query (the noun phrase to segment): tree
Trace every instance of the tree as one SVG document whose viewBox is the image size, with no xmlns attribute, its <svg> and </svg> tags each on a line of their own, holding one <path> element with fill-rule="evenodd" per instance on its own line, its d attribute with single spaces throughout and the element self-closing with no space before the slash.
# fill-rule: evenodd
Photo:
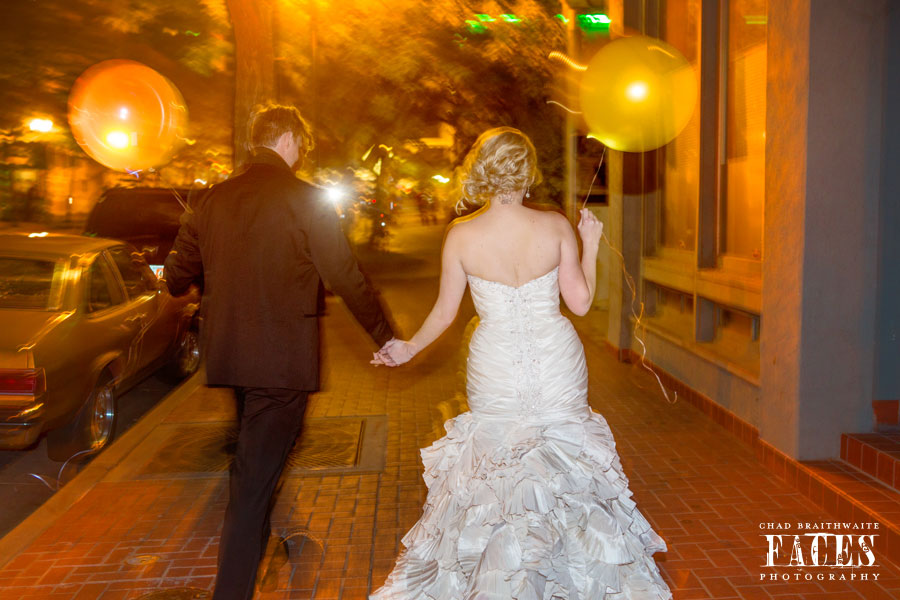
<svg viewBox="0 0 900 600">
<path fill-rule="evenodd" d="M 227 0 L 235 41 L 234 143 L 234 164 L 239 166 L 245 159 L 249 150 L 249 138 L 248 124 L 251 113 L 255 105 L 276 99 L 275 86 L 275 72 L 273 28 L 273 8 L 271 0 Z"/>
<path fill-rule="evenodd" d="M 551 49 L 565 49 L 565 30 L 557 18 L 559 2 L 532 0 L 478 3 L 478 8 L 489 14 L 482 33 L 473 31 L 467 21 L 477 21 L 474 1 L 456 0 L 427 4 L 411 0 L 394 0 L 388 4 L 357 0 L 340 3 L 322 3 L 311 0 L 296 0 L 282 4 L 276 43 L 277 85 L 284 100 L 297 104 L 313 120 L 318 138 L 320 166 L 338 167 L 355 162 L 370 146 L 381 144 L 400 149 L 404 142 L 431 135 L 439 123 L 449 123 L 456 131 L 455 155 L 458 159 L 484 129 L 500 125 L 518 126 L 535 140 L 547 179 L 546 196 L 553 197 L 562 188 L 562 118 L 558 108 L 545 104 L 556 68 L 546 56 Z"/>
<path fill-rule="evenodd" d="M 172 80 L 184 96 L 190 112 L 187 144 L 177 158 L 183 163 L 198 162 L 210 147 L 219 153 L 230 134 L 230 119 L 222 120 L 221 105 L 230 98 L 231 78 L 231 27 L 223 0 L 205 0 L 201 3 L 187 3 L 176 0 L 133 0 L 124 12 L 117 3 L 104 0 L 43 0 L 39 2 L 4 2 L 0 23 L 0 58 L 4 66 L 0 73 L 0 130 L 8 140 L 17 140 L 29 134 L 24 126 L 29 118 L 36 116 L 51 117 L 57 133 L 52 143 L 76 149 L 67 127 L 67 102 L 69 91 L 79 75 L 92 65 L 107 59 L 124 58 L 145 63 Z"/>
</svg>

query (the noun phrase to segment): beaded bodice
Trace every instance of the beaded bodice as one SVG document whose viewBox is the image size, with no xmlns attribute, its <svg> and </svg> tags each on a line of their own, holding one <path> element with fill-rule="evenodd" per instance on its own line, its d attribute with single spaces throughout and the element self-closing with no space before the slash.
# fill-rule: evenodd
<svg viewBox="0 0 900 600">
<path fill-rule="evenodd" d="M 467 388 L 470 407 L 475 414 L 490 418 L 541 418 L 560 409 L 582 411 L 586 406 L 586 373 L 583 363 L 583 348 L 569 321 L 559 311 L 558 266 L 549 272 L 517 287 L 468 275 L 468 281 L 480 323 L 472 337 L 467 372 Z"/>
</svg>

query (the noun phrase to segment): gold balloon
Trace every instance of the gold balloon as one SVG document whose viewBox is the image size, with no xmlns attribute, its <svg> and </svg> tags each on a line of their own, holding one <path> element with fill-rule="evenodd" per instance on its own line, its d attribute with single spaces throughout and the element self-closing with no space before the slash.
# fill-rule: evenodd
<svg viewBox="0 0 900 600">
<path fill-rule="evenodd" d="M 677 136 L 687 124 L 693 113 L 697 96 L 697 82 L 694 69 L 677 49 L 658 39 L 642 36 L 622 37 L 605 45 L 591 60 L 582 78 L 580 94 L 582 110 L 591 134 L 608 147 L 617 150 L 633 152 L 647 151 L 663 146 Z"/>
<path fill-rule="evenodd" d="M 116 170 L 135 171 L 163 165 L 171 159 L 183 139 L 183 130 L 187 120 L 187 108 L 179 91 L 169 80 L 153 69 L 143 64 L 128 60 L 108 60 L 90 67 L 77 79 L 70 92 L 68 103 L 68 119 L 74 138 L 84 151 L 103 165 Z"/>
</svg>

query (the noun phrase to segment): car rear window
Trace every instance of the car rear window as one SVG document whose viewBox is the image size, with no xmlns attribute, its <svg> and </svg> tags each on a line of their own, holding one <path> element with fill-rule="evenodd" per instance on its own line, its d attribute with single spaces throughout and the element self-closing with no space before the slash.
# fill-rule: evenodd
<svg viewBox="0 0 900 600">
<path fill-rule="evenodd" d="M 56 261 L 14 257 L 0 257 L 0 308 L 52 310 L 60 308 L 65 270 L 65 262 L 61 260 Z"/>
<path fill-rule="evenodd" d="M 84 231 L 85 235 L 117 239 L 127 241 L 139 250 L 146 253 L 148 261 L 154 264 L 161 263 L 169 252 L 180 226 L 180 218 L 185 210 L 179 200 L 187 201 L 190 193 L 188 189 L 142 188 L 116 188 L 106 191 L 89 213 Z"/>
</svg>

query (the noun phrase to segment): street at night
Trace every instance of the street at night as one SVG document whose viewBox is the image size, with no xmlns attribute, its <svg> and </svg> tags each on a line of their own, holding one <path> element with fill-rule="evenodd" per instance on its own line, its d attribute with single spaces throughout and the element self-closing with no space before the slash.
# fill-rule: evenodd
<svg viewBox="0 0 900 600">
<path fill-rule="evenodd" d="M 309 406 L 307 432 L 286 477 L 273 514 L 273 528 L 289 540 L 290 560 L 280 568 L 276 589 L 260 593 L 259 598 L 358 599 L 377 586 L 391 568 L 401 538 L 420 516 L 425 490 L 418 451 L 443 435 L 443 422 L 465 410 L 462 340 L 473 311 L 467 300 L 453 328 L 408 371 L 369 366 L 371 348 L 339 300 L 329 299 L 323 325 L 323 387 Z M 638 365 L 618 362 L 602 341 L 604 311 L 596 310 L 581 318 L 572 316 L 588 354 L 591 406 L 608 418 L 637 503 L 671 548 L 658 563 L 676 598 L 891 598 L 900 591 L 900 572 L 880 556 L 881 532 L 876 532 L 877 568 L 847 570 L 841 580 L 818 579 L 814 568 L 796 569 L 800 579 L 782 579 L 778 568 L 764 567 L 768 547 L 765 534 L 779 533 L 767 524 L 832 523 L 836 519 L 765 467 L 745 444 L 683 398 L 670 405 L 660 394 L 653 376 Z M 85 472 L 93 481 L 65 506 L 37 513 L 13 538 L 24 550 L 17 552 L 3 539 L 3 557 L 13 557 L 0 573 L 5 598 L 138 598 L 155 591 L 193 589 L 198 599 L 212 584 L 219 526 L 226 500 L 226 428 L 233 417 L 227 392 L 196 387 L 154 416 L 155 424 L 142 424 L 141 440 L 125 440 L 132 448 L 126 453 L 112 446 L 115 462 L 101 466 L 103 476 Z M 364 256 L 363 265 L 403 330 L 422 320 L 436 293 L 437 257 L 443 228 L 414 223 L 398 229 L 389 253 Z M 341 465 L 338 449 L 347 440 L 360 446 L 360 455 Z M 342 422 L 365 422 L 362 434 L 324 427 Z M 331 465 L 316 462 L 314 457 L 334 459 Z"/>
<path fill-rule="evenodd" d="M 900 600 L 900 42 L 900 0 L 344 0 L 130 0 L 5 0 L 0 18 L 0 600 Z"/>
</svg>

